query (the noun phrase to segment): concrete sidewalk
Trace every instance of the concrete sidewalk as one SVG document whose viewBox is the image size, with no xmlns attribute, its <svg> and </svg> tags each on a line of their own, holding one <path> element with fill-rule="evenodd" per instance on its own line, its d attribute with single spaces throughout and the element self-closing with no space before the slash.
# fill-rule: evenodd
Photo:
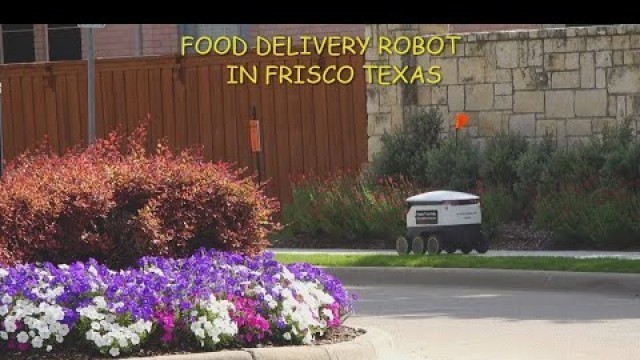
<svg viewBox="0 0 640 360">
<path fill-rule="evenodd" d="M 587 258 L 614 258 L 623 259 L 640 260 L 640 252 L 606 251 L 522 251 L 500 250 L 490 250 L 485 254 L 478 254 L 473 252 L 469 255 L 478 256 L 486 256 L 490 257 L 507 256 L 535 256 L 558 257 L 566 257 L 586 259 Z M 281 248 L 273 248 L 268 250 L 277 253 L 324 254 L 356 254 L 379 255 L 397 255 L 396 250 L 364 250 L 342 249 L 303 249 Z"/>
</svg>

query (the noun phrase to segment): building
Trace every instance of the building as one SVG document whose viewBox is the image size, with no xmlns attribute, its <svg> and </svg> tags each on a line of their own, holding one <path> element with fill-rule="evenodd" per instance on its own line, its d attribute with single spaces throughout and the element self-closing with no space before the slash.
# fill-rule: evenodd
<svg viewBox="0 0 640 360">
<path fill-rule="evenodd" d="M 179 50 L 179 40 L 181 35 L 185 34 L 196 36 L 205 35 L 213 37 L 227 35 L 236 35 L 251 39 L 258 35 L 266 36 L 283 35 L 287 36 L 306 35 L 365 35 L 365 24 L 110 24 L 103 28 L 95 31 L 95 43 L 96 57 L 101 58 L 177 54 Z M 0 28 L 2 39 L 0 43 L 0 64 L 11 63 L 70 60 L 79 60 L 86 57 L 86 30 L 78 28 L 76 24 L 2 24 Z M 537 29 L 545 27 L 557 27 L 565 25 L 527 24 L 434 24 L 430 27 L 433 31 L 468 32 L 525 29 Z"/>
</svg>

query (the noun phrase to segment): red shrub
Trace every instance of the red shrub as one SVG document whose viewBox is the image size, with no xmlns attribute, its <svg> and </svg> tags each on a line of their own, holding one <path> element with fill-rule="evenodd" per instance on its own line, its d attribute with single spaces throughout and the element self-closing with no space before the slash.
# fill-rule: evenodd
<svg viewBox="0 0 640 360">
<path fill-rule="evenodd" d="M 267 233 L 279 228 L 272 217 L 278 206 L 277 202 L 265 196 L 261 186 L 256 186 L 252 179 L 223 163 L 204 162 L 200 152 L 193 148 L 174 155 L 163 143 L 158 144 L 154 154 L 145 152 L 146 125 L 142 125 L 126 139 L 116 131 L 87 149 L 76 148 L 61 156 L 52 154 L 45 145 L 34 152 L 23 154 L 7 167 L 0 186 L 0 262 L 49 260 L 56 262 L 66 262 L 93 257 L 116 266 L 131 264 L 143 255 L 185 256 L 202 246 L 253 254 L 263 251 L 268 244 Z"/>
</svg>

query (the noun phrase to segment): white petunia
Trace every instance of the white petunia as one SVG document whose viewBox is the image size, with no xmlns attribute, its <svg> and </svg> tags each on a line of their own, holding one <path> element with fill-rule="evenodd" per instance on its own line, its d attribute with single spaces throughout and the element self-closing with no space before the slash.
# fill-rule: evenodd
<svg viewBox="0 0 640 360">
<path fill-rule="evenodd" d="M 19 343 L 26 343 L 29 339 L 29 337 L 27 333 L 23 331 L 17 335 L 17 338 L 16 338 Z"/>
<path fill-rule="evenodd" d="M 41 337 L 37 336 L 33 338 L 31 343 L 34 348 L 42 348 L 43 346 L 43 340 Z"/>
<path fill-rule="evenodd" d="M 5 341 L 8 340 L 8 333 L 4 331 L 0 331 L 0 339 L 5 340 Z"/>
<path fill-rule="evenodd" d="M 109 350 L 109 354 L 113 357 L 116 357 L 120 355 L 120 349 L 115 347 L 114 347 Z"/>
<path fill-rule="evenodd" d="M 9 311 L 9 309 L 7 305 L 3 305 L 1 306 L 0 307 L 0 316 L 5 316 Z"/>
<path fill-rule="evenodd" d="M 9 275 L 9 272 L 7 270 L 0 268 L 0 279 L 5 277 Z"/>
<path fill-rule="evenodd" d="M 54 348 L 50 345 L 47 345 L 46 350 L 48 352 L 49 352 Z"/>
<path fill-rule="evenodd" d="M 288 341 L 290 341 L 292 337 L 291 338 L 291 333 L 287 332 L 286 331 L 283 335 L 283 338 Z"/>
<path fill-rule="evenodd" d="M 1 300 L 3 304 L 10 304 L 12 301 L 13 300 L 12 297 L 7 294 L 4 294 Z"/>
</svg>

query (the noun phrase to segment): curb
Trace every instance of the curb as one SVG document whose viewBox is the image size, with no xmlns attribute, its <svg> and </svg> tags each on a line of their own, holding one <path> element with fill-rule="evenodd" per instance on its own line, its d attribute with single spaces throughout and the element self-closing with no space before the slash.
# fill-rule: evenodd
<svg viewBox="0 0 640 360">
<path fill-rule="evenodd" d="M 393 345 L 391 335 L 381 330 L 373 328 L 367 328 L 366 333 L 350 341 L 332 344 L 305 346 L 289 346 L 262 348 L 247 348 L 240 350 L 224 350 L 216 352 L 198 353 L 129 358 L 124 360 L 298 360 L 302 359 L 317 360 L 393 360 Z"/>
<path fill-rule="evenodd" d="M 373 267 L 323 267 L 324 270 L 340 279 L 344 283 L 348 285 L 420 285 L 482 287 L 529 290 L 549 290 L 608 293 L 640 296 L 640 274 L 591 273 L 552 271 L 518 270 L 442 268 Z"/>
</svg>

